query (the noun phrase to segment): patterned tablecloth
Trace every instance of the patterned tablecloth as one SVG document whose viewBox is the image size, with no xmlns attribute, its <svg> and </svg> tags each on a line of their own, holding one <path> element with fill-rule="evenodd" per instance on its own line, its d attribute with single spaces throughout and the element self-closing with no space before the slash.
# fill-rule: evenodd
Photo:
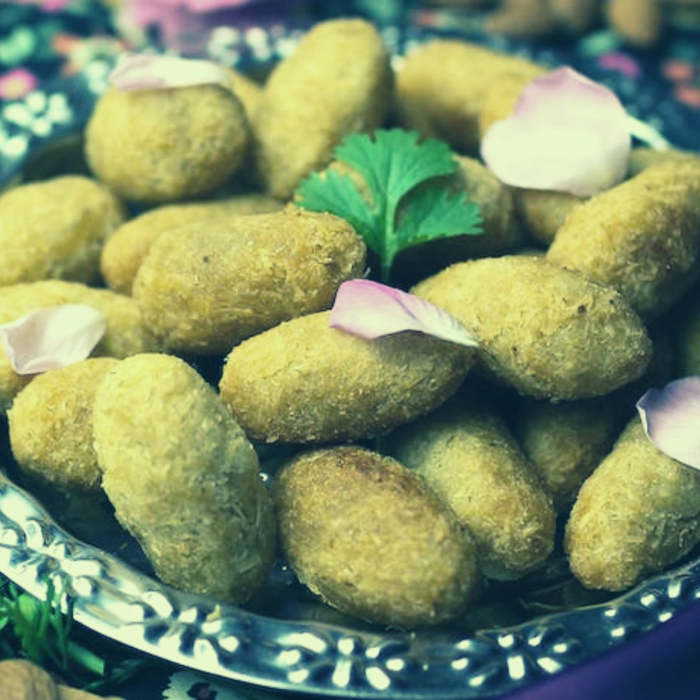
<svg viewBox="0 0 700 700">
<path fill-rule="evenodd" d="M 184 52 L 205 54 L 225 62 L 269 60 L 285 48 L 276 44 L 279 27 L 305 26 L 318 19 L 343 13 L 368 15 L 385 27 L 385 36 L 401 50 L 428 33 L 467 36 L 498 49 L 514 51 L 553 65 L 566 63 L 613 88 L 630 112 L 660 130 L 676 146 L 700 151 L 700 28 L 675 28 L 654 50 L 633 50 L 605 26 L 575 40 L 550 39 L 527 43 L 475 34 L 475 15 L 393 0 L 342 2 L 270 2 L 252 0 L 224 3 L 208 2 L 209 7 L 229 4 L 231 8 L 198 14 L 173 7 L 180 4 L 169 0 L 131 0 L 128 13 L 114 1 L 102 3 L 89 0 L 5 0 L 0 6 L 0 181 L 9 177 L 8 172 L 34 143 L 68 131 L 86 118 L 115 55 L 126 48 L 160 43 Z M 698 698 L 700 675 L 695 667 L 700 656 L 700 609 L 691 609 L 644 638 L 585 666 L 511 696 L 515 700 L 598 698 Z M 164 663 L 137 676 L 125 686 L 113 690 L 128 700 L 229 700 L 236 698 L 269 697 L 273 695 L 215 679 Z M 89 89 L 76 91 L 70 76 L 83 72 Z"/>
</svg>

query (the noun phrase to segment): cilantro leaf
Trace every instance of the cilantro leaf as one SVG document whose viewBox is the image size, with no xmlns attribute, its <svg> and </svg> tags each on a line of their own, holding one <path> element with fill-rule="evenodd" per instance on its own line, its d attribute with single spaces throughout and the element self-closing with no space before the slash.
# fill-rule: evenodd
<svg viewBox="0 0 700 700">
<path fill-rule="evenodd" d="M 353 168 L 363 176 L 373 193 L 379 195 L 379 199 L 395 212 L 401 198 L 418 184 L 436 176 L 449 174 L 455 171 L 456 165 L 447 144 L 433 139 L 418 143 L 419 136 L 417 132 L 397 129 L 375 131 L 373 140 L 366 134 L 359 134 L 348 137 L 336 148 L 335 157 Z"/>
<path fill-rule="evenodd" d="M 378 228 L 377 218 L 370 205 L 366 202 L 351 178 L 330 168 L 322 175 L 315 173 L 301 182 L 295 194 L 296 204 L 310 211 L 323 212 L 330 212 L 344 219 L 353 226 L 362 237 L 370 248 L 376 251 L 379 245 L 379 241 L 376 235 Z"/>
<path fill-rule="evenodd" d="M 363 179 L 369 190 L 369 198 L 363 195 L 350 177 L 329 169 L 322 175 L 314 174 L 300 182 L 295 198 L 299 206 L 315 211 L 326 211 L 345 219 L 354 227 L 380 259 L 382 281 L 388 281 L 392 264 L 398 252 L 407 247 L 445 236 L 481 233 L 479 207 L 462 196 L 450 196 L 439 186 L 416 188 L 422 183 L 454 172 L 458 167 L 447 144 L 433 139 L 420 141 L 418 133 L 399 129 L 376 130 L 373 135 L 355 134 L 346 137 L 335 149 L 334 157 L 351 168 Z M 397 212 L 402 203 L 401 221 L 397 224 Z"/>
<path fill-rule="evenodd" d="M 452 237 L 460 235 L 477 235 L 482 233 L 482 218 L 479 206 L 468 200 L 464 193 L 452 193 L 444 187 L 431 185 L 415 192 L 408 199 L 405 207 L 400 215 L 396 233 L 397 251 L 438 238 Z"/>
</svg>

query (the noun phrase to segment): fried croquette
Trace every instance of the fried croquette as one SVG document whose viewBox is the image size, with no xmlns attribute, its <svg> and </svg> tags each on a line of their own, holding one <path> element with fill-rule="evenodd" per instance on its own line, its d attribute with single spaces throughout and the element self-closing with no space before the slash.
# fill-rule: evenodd
<svg viewBox="0 0 700 700">
<path fill-rule="evenodd" d="M 177 88 L 127 91 L 110 88 L 99 98 L 85 131 L 87 160 L 91 169 L 99 179 L 127 200 L 156 203 L 174 201 L 211 192 L 230 177 L 243 162 L 250 139 L 248 122 L 242 105 L 232 91 L 218 85 L 197 85 Z"/>
<path fill-rule="evenodd" d="M 0 287 L 0 324 L 13 321 L 32 311 L 64 304 L 86 304 L 99 310 L 107 317 L 107 331 L 93 351 L 92 355 L 103 355 L 121 358 L 134 354 L 151 351 L 158 348 L 154 338 L 144 325 L 137 305 L 133 299 L 107 290 L 88 287 L 80 283 L 55 280 L 37 282 Z M 6 410 L 19 390 L 29 383 L 33 375 L 19 375 L 13 369 L 2 347 L 0 347 L 0 410 Z"/>
<path fill-rule="evenodd" d="M 210 595 L 240 603 L 248 599 L 265 579 L 274 557 L 275 527 L 272 504 L 258 473 L 258 461 L 255 451 L 209 385 L 187 364 L 171 355 L 143 354 L 127 358 L 110 371 L 97 388 L 93 413 L 94 444 L 103 477 L 103 486 L 121 524 L 139 541 L 160 579 L 184 591 Z"/>
<path fill-rule="evenodd" d="M 421 475 L 429 486 L 454 512 L 459 520 L 472 534 L 477 547 L 479 565 L 486 577 L 503 580 L 516 579 L 540 565 L 551 552 L 554 542 L 555 520 L 551 499 L 536 476 L 532 465 L 528 462 L 503 422 L 492 412 L 482 407 L 450 405 L 397 431 L 392 452 L 398 460 Z"/>
<path fill-rule="evenodd" d="M 300 180 L 312 171 L 323 168 L 331 161 L 333 148 L 347 135 L 355 132 L 370 131 L 381 125 L 392 95 L 392 75 L 387 51 L 377 30 L 369 23 L 360 19 L 339 19 L 316 24 L 302 39 L 295 51 L 278 65 L 267 80 L 253 121 L 255 157 L 259 174 L 265 188 L 273 197 L 289 199 Z"/>
<path fill-rule="evenodd" d="M 423 483 L 419 477 L 394 460 L 358 447 L 350 446 L 317 450 L 301 454 L 284 468 L 276 479 L 274 494 L 283 551 L 300 580 L 329 604 L 347 613 L 378 623 L 404 627 L 434 625 L 454 617 L 463 611 L 475 594 L 479 579 L 474 545 L 454 516 Z"/>
<path fill-rule="evenodd" d="M 315 443 L 354 440 L 378 435 L 431 410 L 448 398 L 460 385 L 473 361 L 473 350 L 415 332 L 404 332 L 369 341 L 328 326 L 330 312 L 321 312 L 289 321 L 245 341 L 233 349 L 227 358 L 220 384 L 221 397 L 251 439 L 269 442 Z"/>
<path fill-rule="evenodd" d="M 479 121 L 488 89 L 505 75 L 515 75 L 527 80 L 545 72 L 544 68 L 524 59 L 503 54 L 460 40 L 437 39 L 423 44 L 407 56 L 397 72 L 396 85 L 396 106 L 400 122 L 406 127 L 417 130 L 424 136 L 431 136 L 447 141 L 458 153 L 477 154 L 479 145 Z"/>
<path fill-rule="evenodd" d="M 618 292 L 535 256 L 504 256 L 459 263 L 418 284 L 412 291 L 445 310 L 461 321 L 480 343 L 477 353 L 479 367 L 493 377 L 526 395 L 554 400 L 584 398 L 606 394 L 642 375 L 651 357 L 651 344 L 643 324 Z"/>
<path fill-rule="evenodd" d="M 112 525 L 110 509 L 100 486 L 101 476 L 93 446 L 92 421 L 92 409 L 96 388 L 103 377 L 120 360 L 106 358 L 92 358 L 38 375 L 16 396 L 8 413 L 10 445 L 24 482 L 41 501 L 55 519 L 79 537 L 89 539 L 97 527 L 102 530 Z"/>
<path fill-rule="evenodd" d="M 13 454 L 21 470 L 36 479 L 65 491 L 94 491 L 99 489 L 101 475 L 92 443 L 92 405 L 96 388 L 103 376 L 120 361 L 107 357 L 87 359 L 60 369 L 51 370 L 39 375 L 16 396 L 8 415 L 10 442 Z"/>
<path fill-rule="evenodd" d="M 643 318 L 653 318 L 665 311 L 699 278 L 700 270 L 700 158 L 693 161 L 668 162 L 648 167 L 635 177 L 593 197 L 572 211 L 558 232 L 546 256 L 552 262 L 580 272 L 591 279 L 616 288 Z"/>
<path fill-rule="evenodd" d="M 565 544 L 572 572 L 585 587 L 614 591 L 625 590 L 647 576 L 658 572 L 681 557 L 700 541 L 700 473 L 678 462 L 660 452 L 646 436 L 639 418 L 635 417 L 627 426 L 609 454 L 581 487 L 566 527 Z"/>
<path fill-rule="evenodd" d="M 279 201 L 261 194 L 237 195 L 227 199 L 193 203 L 167 205 L 153 209 L 121 225 L 107 240 L 101 253 L 100 266 L 103 277 L 110 288 L 118 293 L 130 295 L 135 276 L 153 241 L 162 233 L 200 220 L 218 217 L 270 212 L 280 209 L 283 205 Z"/>
<path fill-rule="evenodd" d="M 554 505 L 557 512 L 563 512 L 572 504 L 581 485 L 609 451 L 619 431 L 619 423 L 614 404 L 606 398 L 552 404 L 547 401 L 523 401 L 519 407 L 514 424 L 514 434 L 548 492 L 552 495 Z"/>
<path fill-rule="evenodd" d="M 279 212 L 200 221 L 163 234 L 153 243 L 135 278 L 133 292 L 147 324 L 168 350 L 212 355 L 227 352 L 241 340 L 297 316 L 331 307 L 338 286 L 345 280 L 362 276 L 365 269 L 365 244 L 348 223 L 334 215 L 309 212 L 289 205 Z"/>
<path fill-rule="evenodd" d="M 108 235 L 122 223 L 124 214 L 121 204 L 109 190 L 91 179 L 80 176 L 63 176 L 44 181 L 20 185 L 0 195 L 0 247 L 2 251 L 0 258 L 0 286 L 46 279 L 61 279 L 92 283 L 99 279 L 99 259 L 103 244 Z"/>
</svg>

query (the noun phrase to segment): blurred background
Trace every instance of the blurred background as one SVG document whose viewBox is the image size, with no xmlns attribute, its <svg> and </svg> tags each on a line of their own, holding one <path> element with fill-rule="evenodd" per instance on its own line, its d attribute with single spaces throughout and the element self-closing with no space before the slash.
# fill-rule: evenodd
<svg viewBox="0 0 700 700">
<path fill-rule="evenodd" d="M 679 147 L 700 148 L 700 0 L 424 0 L 163 0 L 5 0 L 0 3 L 0 103 L 22 99 L 46 80 L 85 71 L 96 78 L 119 51 L 150 46 L 186 55 L 206 56 L 239 67 L 269 63 L 288 52 L 298 31 L 321 19 L 346 15 L 366 16 L 384 29 L 384 37 L 395 51 L 402 52 L 426 34 L 456 35 L 484 43 L 496 49 L 519 53 L 551 65 L 567 63 L 613 88 L 634 115 L 648 121 Z"/>
</svg>

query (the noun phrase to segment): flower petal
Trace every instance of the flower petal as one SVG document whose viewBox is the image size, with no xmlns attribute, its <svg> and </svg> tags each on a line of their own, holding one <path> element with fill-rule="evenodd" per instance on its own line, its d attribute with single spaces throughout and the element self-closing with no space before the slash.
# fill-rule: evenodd
<svg viewBox="0 0 700 700">
<path fill-rule="evenodd" d="M 230 85 L 230 76 L 221 66 L 209 61 L 194 59 L 187 59 L 174 56 L 163 55 L 126 53 L 121 55 L 109 78 L 111 85 L 119 89 L 130 91 L 172 88 L 211 84 L 218 84 L 226 87 Z"/>
<path fill-rule="evenodd" d="M 339 287 L 331 313 L 329 325 L 367 339 L 372 339 L 386 335 L 408 330 L 412 330 L 435 336 L 441 339 L 468 346 L 475 346 L 479 343 L 462 325 L 459 321 L 439 308 L 421 298 L 386 285 L 363 279 L 345 281 Z"/>
<path fill-rule="evenodd" d="M 76 304 L 68 304 L 43 309 L 29 313 L 9 323 L 0 326 L 0 341 L 13 368 L 19 374 L 33 374 L 66 366 L 87 358 L 105 332 L 107 325 L 105 316 L 99 311 L 89 306 Z"/>
<path fill-rule="evenodd" d="M 481 147 L 481 154 L 489 169 L 504 183 L 521 187 L 565 191 L 580 196 L 590 196 L 615 184 L 623 179 L 627 171 L 631 140 L 628 130 L 626 112 L 613 92 L 569 68 L 565 67 L 550 72 L 531 81 L 522 92 L 511 116 L 492 125 L 485 135 Z"/>
<path fill-rule="evenodd" d="M 650 389 L 637 401 L 637 407 L 645 432 L 659 450 L 670 457 L 689 466 L 700 469 L 700 376 L 692 376 L 670 382 L 662 390 Z"/>
</svg>

